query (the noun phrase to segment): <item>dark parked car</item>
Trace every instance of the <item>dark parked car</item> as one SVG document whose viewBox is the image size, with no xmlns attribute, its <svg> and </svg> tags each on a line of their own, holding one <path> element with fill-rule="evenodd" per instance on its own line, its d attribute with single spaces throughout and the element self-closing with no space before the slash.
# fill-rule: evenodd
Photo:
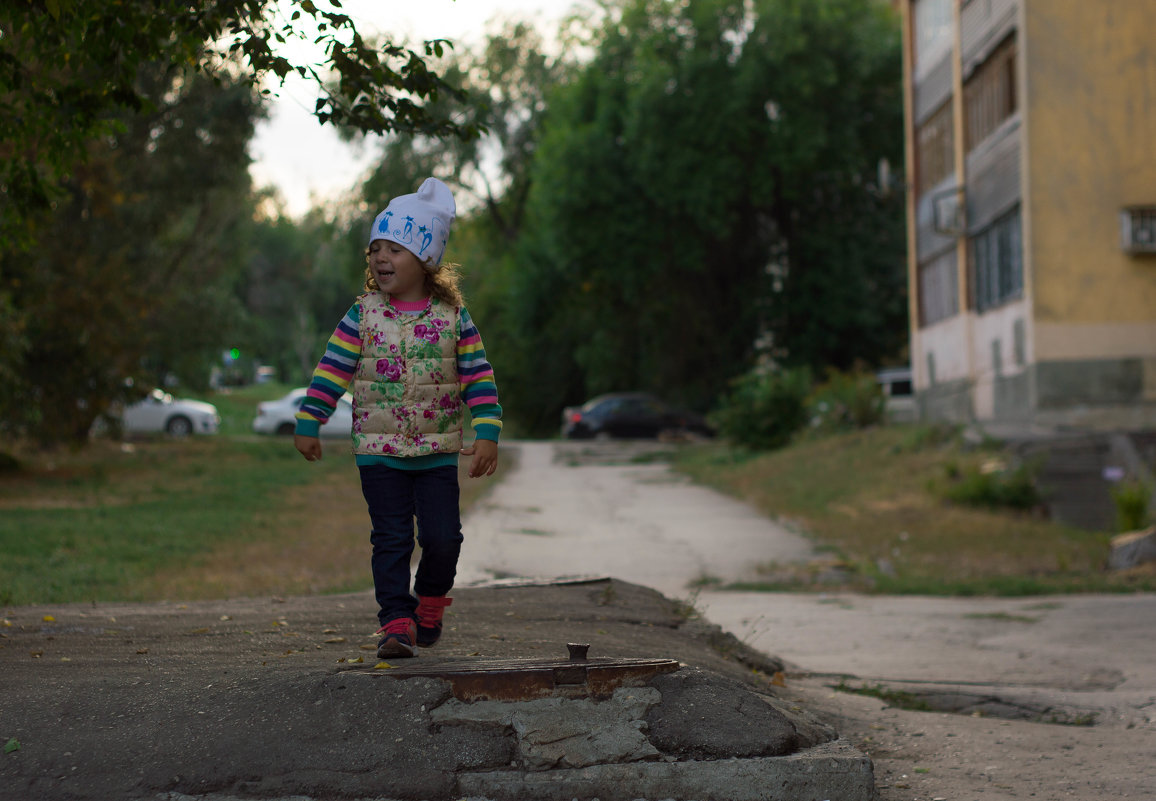
<svg viewBox="0 0 1156 801">
<path fill-rule="evenodd" d="M 714 435 L 714 431 L 701 416 L 673 408 L 654 396 L 643 393 L 615 393 L 596 397 L 581 406 L 564 408 L 562 415 L 562 436 L 569 439 L 608 438 L 637 439 L 690 435 L 710 437 Z"/>
</svg>

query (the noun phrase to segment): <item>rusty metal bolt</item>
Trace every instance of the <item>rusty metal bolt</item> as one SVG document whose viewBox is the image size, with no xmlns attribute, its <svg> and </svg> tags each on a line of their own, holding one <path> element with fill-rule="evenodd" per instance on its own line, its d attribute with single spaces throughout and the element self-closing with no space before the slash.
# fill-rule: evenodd
<svg viewBox="0 0 1156 801">
<path fill-rule="evenodd" d="M 588 659 L 587 655 L 590 645 L 587 643 L 568 643 L 567 646 L 569 653 L 569 657 L 570 661 L 585 661 Z"/>
</svg>

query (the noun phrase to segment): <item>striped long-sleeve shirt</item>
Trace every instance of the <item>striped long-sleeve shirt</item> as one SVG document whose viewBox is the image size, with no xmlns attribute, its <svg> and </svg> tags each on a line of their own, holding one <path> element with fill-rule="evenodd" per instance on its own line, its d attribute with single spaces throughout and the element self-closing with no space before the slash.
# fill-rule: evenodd
<svg viewBox="0 0 1156 801">
<path fill-rule="evenodd" d="M 296 434 L 317 437 L 320 428 L 334 412 L 338 401 L 349 388 L 361 356 L 360 319 L 360 304 L 355 302 L 340 322 L 327 342 L 326 349 L 314 372 L 305 398 L 296 417 Z M 492 367 L 488 361 L 480 333 L 465 307 L 460 309 L 461 321 L 460 335 L 456 347 L 456 359 L 461 397 L 470 412 L 476 438 L 497 441 L 502 427 L 502 414 Z M 408 469 L 418 469 L 456 462 L 457 454 L 408 457 L 357 454 L 357 464 L 383 464 Z"/>
</svg>

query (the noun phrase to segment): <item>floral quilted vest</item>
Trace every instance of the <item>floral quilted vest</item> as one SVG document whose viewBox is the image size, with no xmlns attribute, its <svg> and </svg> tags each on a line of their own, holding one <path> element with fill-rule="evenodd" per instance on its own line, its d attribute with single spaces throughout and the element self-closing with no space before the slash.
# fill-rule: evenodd
<svg viewBox="0 0 1156 801">
<path fill-rule="evenodd" d="M 460 451 L 463 441 L 464 411 L 457 368 L 457 344 L 460 337 L 460 317 L 458 309 L 431 298 L 429 308 L 416 315 L 395 310 L 385 295 L 376 291 L 359 297 L 361 354 L 350 388 L 354 408 L 352 434 L 354 454 L 408 457 Z"/>
</svg>

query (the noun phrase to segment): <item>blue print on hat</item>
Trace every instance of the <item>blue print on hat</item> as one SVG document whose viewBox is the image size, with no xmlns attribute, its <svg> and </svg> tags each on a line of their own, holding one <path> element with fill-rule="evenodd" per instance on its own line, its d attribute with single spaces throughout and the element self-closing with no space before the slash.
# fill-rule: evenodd
<svg viewBox="0 0 1156 801">
<path fill-rule="evenodd" d="M 383 215 L 378 225 L 378 232 L 384 234 L 388 234 L 389 232 L 390 219 L 394 213 L 390 211 L 386 211 Z"/>
<path fill-rule="evenodd" d="M 404 244 L 408 244 L 412 242 L 412 235 L 414 218 L 408 215 L 405 219 L 406 221 L 403 229 L 399 231 L 395 231 L 394 234 L 399 242 Z"/>
<path fill-rule="evenodd" d="M 423 225 L 418 228 L 419 232 L 421 235 L 421 246 L 418 253 L 419 256 L 423 256 L 426 250 L 432 242 L 432 235 L 427 227 Z"/>
</svg>

